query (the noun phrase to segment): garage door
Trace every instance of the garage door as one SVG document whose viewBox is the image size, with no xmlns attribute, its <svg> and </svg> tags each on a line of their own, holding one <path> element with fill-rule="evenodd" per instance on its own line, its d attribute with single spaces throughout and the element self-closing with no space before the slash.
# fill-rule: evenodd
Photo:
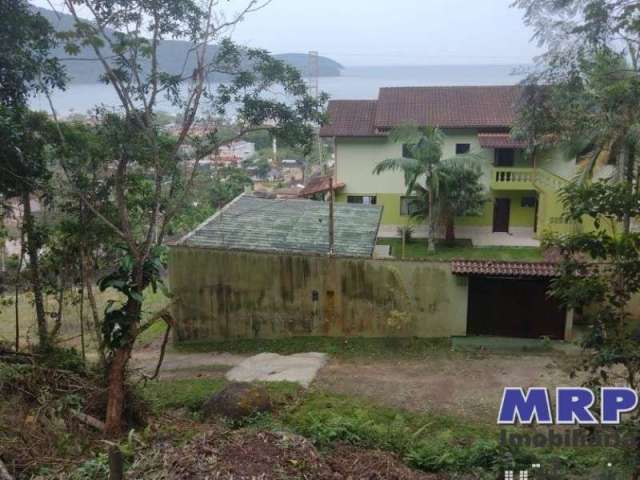
<svg viewBox="0 0 640 480">
<path fill-rule="evenodd" d="M 548 297 L 546 293 L 550 281 L 543 279 L 525 279 L 470 277 L 469 282 L 468 319 L 467 328 L 469 335 L 487 335 L 532 338 L 548 337 L 561 340 L 564 336 L 565 310 L 553 299 Z"/>
</svg>

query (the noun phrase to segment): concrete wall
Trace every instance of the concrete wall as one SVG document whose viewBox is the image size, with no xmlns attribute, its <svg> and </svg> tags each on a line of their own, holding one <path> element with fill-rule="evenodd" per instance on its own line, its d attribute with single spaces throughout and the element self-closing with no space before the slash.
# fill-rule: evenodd
<svg viewBox="0 0 640 480">
<path fill-rule="evenodd" d="M 170 288 L 178 301 L 174 311 L 178 324 L 176 335 L 179 341 L 202 339 L 245 338 L 268 338 L 294 336 L 394 336 L 443 337 L 466 334 L 467 302 L 467 279 L 451 275 L 449 263 L 385 260 L 351 259 L 241 252 L 175 246 L 171 248 L 169 260 L 169 276 Z"/>
</svg>

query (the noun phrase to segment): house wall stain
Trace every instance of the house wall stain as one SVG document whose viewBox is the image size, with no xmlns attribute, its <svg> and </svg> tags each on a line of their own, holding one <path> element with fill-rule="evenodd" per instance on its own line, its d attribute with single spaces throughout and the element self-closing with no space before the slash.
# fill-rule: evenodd
<svg viewBox="0 0 640 480">
<path fill-rule="evenodd" d="M 169 284 L 176 301 L 173 308 L 177 323 L 176 336 L 178 341 L 208 339 L 243 338 L 274 338 L 292 336 L 397 336 L 442 337 L 466 334 L 467 302 L 467 284 L 465 279 L 452 276 L 448 263 L 412 261 L 359 259 L 247 252 L 172 246 L 169 258 Z"/>
</svg>

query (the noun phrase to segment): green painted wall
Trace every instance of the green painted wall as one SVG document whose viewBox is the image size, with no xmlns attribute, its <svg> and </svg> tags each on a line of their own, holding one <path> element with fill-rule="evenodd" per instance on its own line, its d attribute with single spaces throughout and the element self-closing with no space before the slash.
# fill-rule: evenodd
<svg viewBox="0 0 640 480">
<path fill-rule="evenodd" d="M 451 275 L 449 263 L 354 259 L 242 252 L 172 246 L 169 255 L 169 283 L 176 300 L 173 312 L 177 321 L 176 338 L 180 341 L 202 339 L 243 338 L 269 338 L 293 336 L 366 336 L 370 337 L 393 336 L 442 337 L 466 334 L 467 302 L 467 279 Z"/>
<path fill-rule="evenodd" d="M 360 194 L 367 192 L 405 194 L 406 188 L 402 172 L 385 172 L 380 175 L 373 174 L 373 170 L 378 163 L 388 158 L 397 158 L 402 156 L 402 148 L 400 144 L 393 143 L 386 138 L 337 138 L 335 143 L 336 173 L 338 181 L 346 183 L 343 193 Z"/>
<path fill-rule="evenodd" d="M 407 194 L 402 172 L 387 172 L 376 176 L 372 172 L 376 164 L 383 160 L 400 156 L 402 152 L 401 145 L 393 143 L 386 138 L 337 138 L 336 143 L 336 175 L 338 180 L 345 183 L 346 187 L 337 195 L 337 201 L 346 201 L 347 195 L 376 195 L 378 204 L 384 207 L 382 221 L 383 225 L 406 225 L 409 221 L 409 216 L 400 216 L 400 197 Z M 490 227 L 493 222 L 493 198 L 511 198 L 510 225 L 514 227 L 533 227 L 534 223 L 535 208 L 521 206 L 521 197 L 533 195 L 534 191 L 490 190 L 494 150 L 480 148 L 476 130 L 463 129 L 457 130 L 444 130 L 446 138 L 443 148 L 443 158 L 455 157 L 455 147 L 457 143 L 467 143 L 471 145 L 471 151 L 479 156 L 478 163 L 483 172 L 482 181 L 486 188 L 488 199 L 483 208 L 482 216 L 462 217 L 457 219 L 458 226 Z M 540 198 L 538 224 L 540 233 L 546 230 L 565 232 L 569 227 L 560 221 L 561 207 L 556 190 L 548 188 L 537 188 Z M 536 166 L 568 180 L 576 174 L 575 159 L 568 159 L 557 149 L 541 156 L 536 161 Z M 519 151 L 516 157 L 514 167 L 533 167 L 532 160 Z"/>
<path fill-rule="evenodd" d="M 376 196 L 377 205 L 383 206 L 383 212 L 381 222 L 384 225 L 408 225 L 410 217 L 406 215 L 400 215 L 401 198 L 404 194 L 383 193 L 369 192 L 347 193 L 343 191 L 337 194 L 335 198 L 337 202 L 347 202 L 348 195 Z"/>
</svg>

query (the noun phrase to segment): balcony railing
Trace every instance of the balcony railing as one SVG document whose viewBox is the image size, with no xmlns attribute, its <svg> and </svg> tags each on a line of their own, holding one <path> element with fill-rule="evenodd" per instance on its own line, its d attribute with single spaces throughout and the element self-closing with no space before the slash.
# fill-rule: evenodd
<svg viewBox="0 0 640 480">
<path fill-rule="evenodd" d="M 536 175 L 536 169 L 532 168 L 506 167 L 494 167 L 492 174 L 491 188 L 495 190 L 535 190 L 534 183 Z"/>
</svg>

